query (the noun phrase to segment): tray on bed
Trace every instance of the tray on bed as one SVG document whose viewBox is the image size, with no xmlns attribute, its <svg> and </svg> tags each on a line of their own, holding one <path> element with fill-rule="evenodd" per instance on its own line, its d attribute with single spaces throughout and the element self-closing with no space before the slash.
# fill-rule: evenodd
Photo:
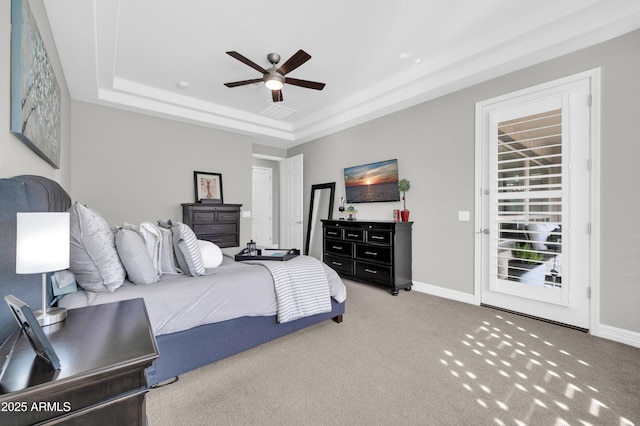
<svg viewBox="0 0 640 426">
<path fill-rule="evenodd" d="M 300 251 L 297 249 L 292 249 L 288 250 L 284 249 L 257 249 L 258 255 L 250 255 L 247 249 L 243 249 L 242 251 L 235 255 L 235 261 L 261 260 L 286 261 L 300 255 Z"/>
</svg>

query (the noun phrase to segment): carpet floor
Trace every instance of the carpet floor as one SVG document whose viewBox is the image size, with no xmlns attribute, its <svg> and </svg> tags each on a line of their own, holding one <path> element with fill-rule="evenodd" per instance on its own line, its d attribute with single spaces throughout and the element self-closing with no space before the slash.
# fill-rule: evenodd
<svg viewBox="0 0 640 426">
<path fill-rule="evenodd" d="M 185 374 L 175 384 L 151 390 L 146 401 L 149 425 L 529 425 L 595 425 L 640 426 L 640 349 L 592 336 L 586 333 L 507 313 L 415 292 L 401 292 L 396 298 L 379 288 L 346 280 L 348 294 L 344 323 L 324 322 Z"/>
</svg>

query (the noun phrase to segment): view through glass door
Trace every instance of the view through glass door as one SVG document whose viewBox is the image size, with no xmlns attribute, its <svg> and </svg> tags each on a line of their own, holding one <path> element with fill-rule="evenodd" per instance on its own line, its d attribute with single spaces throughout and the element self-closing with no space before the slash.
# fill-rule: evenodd
<svg viewBox="0 0 640 426">
<path fill-rule="evenodd" d="M 583 328 L 589 328 L 589 264 L 590 260 L 589 241 L 589 190 L 590 123 L 589 116 L 589 79 L 515 96 L 482 106 L 482 231 L 482 267 L 481 303 Z"/>
</svg>

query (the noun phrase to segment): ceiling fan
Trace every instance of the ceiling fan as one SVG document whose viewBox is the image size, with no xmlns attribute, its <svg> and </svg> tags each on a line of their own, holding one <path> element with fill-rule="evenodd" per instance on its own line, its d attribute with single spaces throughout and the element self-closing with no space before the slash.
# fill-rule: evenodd
<svg viewBox="0 0 640 426">
<path fill-rule="evenodd" d="M 266 86 L 272 91 L 272 96 L 273 102 L 278 102 L 283 101 L 282 88 L 285 83 L 305 88 L 320 90 L 324 89 L 325 83 L 322 83 L 285 77 L 286 74 L 294 70 L 309 60 L 311 56 L 302 50 L 298 50 L 295 54 L 288 59 L 283 65 L 276 69 L 276 65 L 280 62 L 281 56 L 275 53 L 268 53 L 267 58 L 272 67 L 265 69 L 234 50 L 226 52 L 229 55 L 251 67 L 263 74 L 262 78 L 225 83 L 225 86 L 232 88 L 233 87 L 257 83 L 264 81 Z"/>
</svg>

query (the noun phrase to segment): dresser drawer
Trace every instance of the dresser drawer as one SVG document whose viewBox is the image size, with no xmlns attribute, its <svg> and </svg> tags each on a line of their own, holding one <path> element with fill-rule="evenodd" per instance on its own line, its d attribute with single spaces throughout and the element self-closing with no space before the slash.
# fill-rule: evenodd
<svg viewBox="0 0 640 426">
<path fill-rule="evenodd" d="M 387 245 L 391 245 L 392 239 L 392 234 L 390 231 L 382 230 L 367 230 L 366 235 L 366 242 Z"/>
<path fill-rule="evenodd" d="M 195 224 L 194 222 L 193 229 L 194 232 L 198 237 L 202 234 L 222 234 L 237 233 L 237 227 L 235 223 L 222 223 L 200 224 Z"/>
<path fill-rule="evenodd" d="M 391 267 L 378 265 L 359 261 L 355 261 L 355 274 L 361 279 L 371 281 L 381 285 L 390 286 L 392 285 L 391 278 Z"/>
<path fill-rule="evenodd" d="M 215 234 L 209 235 L 205 234 L 197 235 L 199 240 L 204 240 L 212 242 L 220 247 L 232 247 L 240 245 L 237 239 L 237 234 L 233 233 L 231 234 Z"/>
<path fill-rule="evenodd" d="M 324 232 L 324 237 L 329 238 L 342 239 L 342 229 L 335 227 L 325 227 Z"/>
<path fill-rule="evenodd" d="M 239 212 L 235 211 L 235 212 L 220 211 L 218 212 L 217 213 L 217 220 L 220 221 L 237 221 L 239 218 Z"/>
<path fill-rule="evenodd" d="M 349 241 L 355 241 L 359 242 L 364 240 L 364 230 L 360 229 L 344 229 L 343 239 Z"/>
<path fill-rule="evenodd" d="M 353 275 L 353 268 L 354 264 L 353 260 L 343 258 L 336 256 L 325 254 L 324 257 L 324 262 L 337 272 L 340 274 L 346 274 Z"/>
<path fill-rule="evenodd" d="M 358 244 L 356 247 L 356 258 L 361 259 L 369 260 L 391 264 L 392 258 L 391 247 Z"/>
<path fill-rule="evenodd" d="M 194 211 L 193 214 L 193 222 L 194 224 L 201 223 L 211 223 L 215 221 L 215 212 L 213 211 Z"/>
<path fill-rule="evenodd" d="M 353 256 L 353 243 L 342 241 L 325 240 L 325 252 L 351 257 Z"/>
</svg>

